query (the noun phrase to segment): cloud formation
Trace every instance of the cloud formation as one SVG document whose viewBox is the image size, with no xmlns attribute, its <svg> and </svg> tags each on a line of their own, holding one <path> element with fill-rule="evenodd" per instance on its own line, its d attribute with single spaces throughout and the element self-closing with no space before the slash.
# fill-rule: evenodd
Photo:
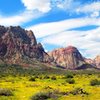
<svg viewBox="0 0 100 100">
<path fill-rule="evenodd" d="M 22 0 L 23 4 L 25 5 L 26 9 L 31 10 L 37 10 L 44 13 L 49 12 L 51 9 L 51 5 L 50 0 Z"/>
<path fill-rule="evenodd" d="M 85 26 L 92 25 L 100 26 L 100 18 L 89 18 L 85 17 L 87 18 L 76 18 L 64 20 L 55 22 L 45 23 L 40 24 L 29 27 L 26 29 L 32 29 L 36 35 L 37 38 L 40 38 L 50 35 L 63 32 L 63 31 L 71 29 Z"/>
<path fill-rule="evenodd" d="M 92 57 L 92 58 L 99 54 L 100 54 L 100 46 L 99 48 L 100 44 L 100 32 L 99 34 L 100 30 L 100 27 L 94 30 L 84 31 L 65 31 L 58 34 L 56 34 L 46 37 L 42 40 L 43 44 L 50 44 L 57 45 L 65 47 L 69 45 L 71 45 L 76 46 L 79 50 L 83 50 L 85 51 L 81 51 L 84 56 Z"/>
<path fill-rule="evenodd" d="M 47 44 L 62 46 L 66 46 L 71 45 L 78 47 L 84 55 L 85 56 L 91 57 L 95 57 L 95 55 L 100 54 L 100 2 L 99 0 L 94 2 L 87 2 L 83 4 L 81 0 L 21 0 L 25 8 L 23 12 L 21 10 L 17 15 L 9 16 L 0 15 L 0 24 L 8 26 L 9 25 L 24 25 L 24 23 L 27 23 L 35 20 L 35 18 L 38 18 L 44 15 L 54 9 L 59 11 L 59 9 L 64 10 L 70 16 L 71 13 L 72 17 L 73 17 L 75 13 L 75 16 L 80 15 L 82 15 L 82 17 L 79 17 L 70 19 L 62 20 L 54 22 L 41 23 L 36 25 L 31 25 L 33 26 L 26 27 L 26 29 L 32 29 L 38 39 L 42 38 L 41 39 L 41 41 L 44 45 Z M 90 26 L 92 25 L 97 26 L 99 27 L 92 30 L 75 30 L 75 28 L 78 28 Z M 50 14 L 52 14 L 51 12 Z M 45 20 L 44 18 L 43 20 Z"/>
<path fill-rule="evenodd" d="M 31 11 L 27 11 L 27 10 L 23 12 L 22 12 L 17 15 L 9 16 L 4 16 L 0 15 L 0 24 L 3 25 L 9 26 L 10 25 L 20 25 L 24 24 L 24 23 L 36 18 L 40 17 L 41 15 L 42 17 L 42 14 L 38 12 L 34 11 L 36 12 Z M 35 14 L 34 15 L 34 13 L 35 13 Z"/>
<path fill-rule="evenodd" d="M 100 16 L 100 1 L 96 2 L 94 2 L 87 4 L 86 4 L 77 8 L 76 11 L 78 13 L 86 13 L 87 15 L 87 13 L 91 15 L 91 17 L 96 17 Z"/>
<path fill-rule="evenodd" d="M 58 46 L 65 47 L 69 45 L 72 45 L 78 47 L 79 50 L 83 50 L 81 51 L 84 56 L 92 57 L 92 58 L 96 56 L 98 54 L 100 54 L 100 46 L 99 48 L 100 44 L 100 18 L 77 18 L 75 19 L 71 19 L 55 22 L 49 23 L 45 23 L 34 26 L 27 28 L 28 29 L 32 29 L 35 34 L 37 38 L 42 38 L 42 41 L 41 41 L 45 46 L 45 44 L 48 45 L 48 44 Z M 93 25 L 98 26 L 98 28 L 91 30 L 84 31 L 82 30 L 77 30 L 77 31 L 73 28 L 78 28 L 82 27 L 87 26 L 91 25 L 89 26 Z M 71 30 L 72 29 L 74 30 Z"/>
</svg>

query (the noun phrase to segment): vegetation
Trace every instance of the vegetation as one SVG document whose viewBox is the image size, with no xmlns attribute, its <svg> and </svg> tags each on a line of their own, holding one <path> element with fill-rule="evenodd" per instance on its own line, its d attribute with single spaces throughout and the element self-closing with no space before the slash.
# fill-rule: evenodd
<svg viewBox="0 0 100 100">
<path fill-rule="evenodd" d="M 90 81 L 90 84 L 91 86 L 100 85 L 100 80 L 96 79 L 94 79 Z"/>
<path fill-rule="evenodd" d="M 70 84 L 74 84 L 75 82 L 75 80 L 73 79 L 69 78 L 65 81 Z"/>
<path fill-rule="evenodd" d="M 28 80 L 31 81 L 36 81 L 35 77 L 32 77 Z"/>
<path fill-rule="evenodd" d="M 13 94 L 11 90 L 7 89 L 0 88 L 0 96 L 13 96 Z"/>
<path fill-rule="evenodd" d="M 100 78 L 100 72 L 98 71 L 91 71 L 87 70 L 83 71 L 84 70 L 76 71 L 68 71 L 56 69 L 44 70 L 40 70 L 29 68 L 31 69 L 26 69 L 16 65 L 12 65 L 8 66 L 9 65 L 3 66 L 4 65 L 0 66 L 0 100 L 100 100 Z"/>
</svg>

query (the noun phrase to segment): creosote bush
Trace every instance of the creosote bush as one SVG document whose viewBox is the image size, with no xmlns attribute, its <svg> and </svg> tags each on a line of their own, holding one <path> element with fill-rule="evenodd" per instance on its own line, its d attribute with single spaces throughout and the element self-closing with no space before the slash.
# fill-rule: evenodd
<svg viewBox="0 0 100 100">
<path fill-rule="evenodd" d="M 45 74 L 44 79 L 49 79 L 50 78 L 47 74 L 46 76 Z"/>
<path fill-rule="evenodd" d="M 0 96 L 13 96 L 13 94 L 11 90 L 7 89 L 0 88 Z"/>
<path fill-rule="evenodd" d="M 74 84 L 75 82 L 75 80 L 71 78 L 67 78 L 69 79 L 66 79 L 66 82 L 70 84 Z"/>
<path fill-rule="evenodd" d="M 56 76 L 52 76 L 51 79 L 52 80 L 56 80 L 57 79 Z"/>
<path fill-rule="evenodd" d="M 94 79 L 90 81 L 90 84 L 91 86 L 100 85 L 100 80 Z"/>
<path fill-rule="evenodd" d="M 57 94 L 59 94 L 55 92 L 57 91 L 43 91 L 41 92 L 40 92 L 36 94 L 31 97 L 31 100 L 48 100 L 52 98 L 55 100 L 58 96 Z"/>
<path fill-rule="evenodd" d="M 32 96 L 31 99 L 32 100 L 46 100 L 51 97 L 50 96 L 48 93 L 44 92 L 41 92 L 37 93 L 37 94 Z"/>
<path fill-rule="evenodd" d="M 73 78 L 74 77 L 73 74 L 69 73 L 65 75 L 65 78 Z"/>
<path fill-rule="evenodd" d="M 35 77 L 32 77 L 28 80 L 31 81 L 36 81 Z"/>
<path fill-rule="evenodd" d="M 88 93 L 81 88 L 75 88 L 74 90 L 70 92 L 70 94 L 77 95 L 83 94 L 88 95 L 90 93 Z"/>
</svg>

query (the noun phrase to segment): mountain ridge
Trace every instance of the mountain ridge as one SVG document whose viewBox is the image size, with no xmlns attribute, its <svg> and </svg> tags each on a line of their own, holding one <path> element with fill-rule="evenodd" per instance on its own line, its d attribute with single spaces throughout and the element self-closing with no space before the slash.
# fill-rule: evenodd
<svg viewBox="0 0 100 100">
<path fill-rule="evenodd" d="M 18 63 L 18 64 L 23 63 L 25 63 L 23 62 L 29 60 L 31 61 L 32 59 L 33 63 L 35 59 L 36 60 L 43 62 L 51 62 L 51 60 L 48 54 L 45 52 L 43 47 L 41 43 L 37 43 L 36 39 L 33 32 L 31 30 L 29 31 L 23 29 L 19 26 L 14 26 L 14 27 L 12 26 L 8 27 L 0 26 L 0 60 L 5 61 L 3 62 L 15 64 Z"/>
<path fill-rule="evenodd" d="M 83 66 L 85 64 L 89 64 L 94 67 L 100 68 L 100 58 L 99 56 L 92 61 L 92 60 L 90 61 L 82 56 L 78 49 L 77 48 L 73 46 L 69 46 L 64 48 L 60 48 L 47 53 L 44 49 L 41 43 L 37 43 L 36 37 L 35 37 L 34 33 L 30 30 L 26 30 L 22 28 L 19 26 L 12 26 L 8 27 L 0 26 L 0 63 L 16 64 L 23 65 L 23 66 L 34 65 L 34 63 L 38 61 L 38 62 L 46 64 L 47 63 L 48 65 L 60 67 L 66 69 L 77 69 L 79 67 Z"/>
</svg>

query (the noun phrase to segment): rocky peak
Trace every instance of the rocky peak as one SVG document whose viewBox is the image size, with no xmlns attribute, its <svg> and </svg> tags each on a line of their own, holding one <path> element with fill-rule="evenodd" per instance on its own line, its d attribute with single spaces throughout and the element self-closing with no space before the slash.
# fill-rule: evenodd
<svg viewBox="0 0 100 100">
<path fill-rule="evenodd" d="M 69 46 L 65 48 L 62 48 L 54 50 L 53 51 L 48 53 L 55 61 L 57 65 L 59 65 L 67 69 L 74 69 L 82 65 L 83 63 L 84 65 L 84 60 L 82 56 L 79 51 L 78 51 L 76 47 L 70 46 Z"/>
<path fill-rule="evenodd" d="M 27 59 L 32 61 L 33 60 L 34 62 L 34 59 L 44 62 L 45 60 L 46 59 L 48 59 L 50 63 L 50 58 L 46 52 L 44 50 L 42 46 L 42 44 L 38 43 L 37 45 L 37 42 L 33 32 L 30 29 L 30 31 L 22 29 L 20 26 L 12 26 L 8 27 L 0 26 L 0 60 L 2 60 L 8 63 L 20 63 L 25 62 L 24 59 L 26 59 L 27 57 Z M 47 63 L 48 61 L 46 60 L 46 61 Z"/>
<path fill-rule="evenodd" d="M 98 55 L 94 60 L 97 67 L 98 68 L 100 68 L 100 55 Z"/>
</svg>

